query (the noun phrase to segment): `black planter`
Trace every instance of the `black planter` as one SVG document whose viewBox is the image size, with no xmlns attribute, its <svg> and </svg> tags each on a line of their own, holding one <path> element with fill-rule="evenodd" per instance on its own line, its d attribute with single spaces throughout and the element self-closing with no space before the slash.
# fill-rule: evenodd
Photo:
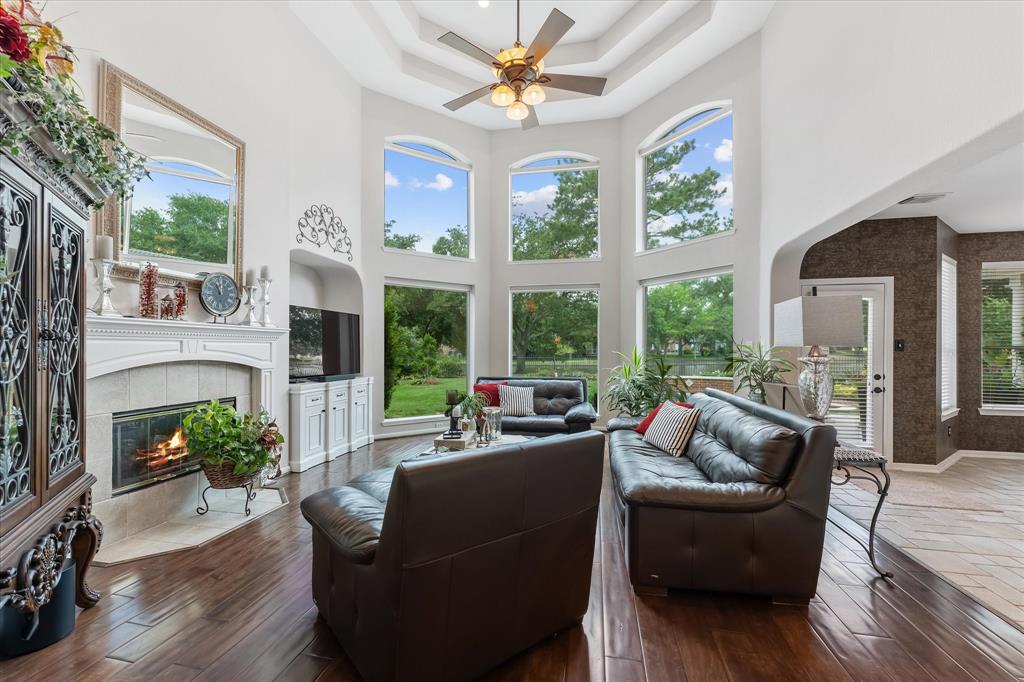
<svg viewBox="0 0 1024 682">
<path fill-rule="evenodd" d="M 33 619 L 32 615 L 21 614 L 9 605 L 0 610 L 0 659 L 7 659 L 33 652 L 46 647 L 64 638 L 74 631 L 76 620 L 75 593 L 76 572 L 74 561 L 68 560 L 51 600 L 38 611 L 39 623 L 29 638 L 24 637 L 31 631 Z"/>
</svg>

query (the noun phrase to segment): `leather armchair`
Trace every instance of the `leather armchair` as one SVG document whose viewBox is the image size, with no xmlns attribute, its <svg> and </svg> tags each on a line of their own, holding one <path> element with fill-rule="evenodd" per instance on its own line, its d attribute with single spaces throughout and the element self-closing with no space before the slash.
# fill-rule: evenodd
<svg viewBox="0 0 1024 682">
<path fill-rule="evenodd" d="M 340 487 L 317 492 L 302 500 L 301 511 L 313 528 L 313 596 L 320 613 L 366 680 L 464 680 L 477 676 L 545 638 L 580 621 L 588 607 L 603 463 L 604 437 L 597 431 L 535 440 L 486 450 L 419 458 L 361 476 Z"/>
<path fill-rule="evenodd" d="M 684 456 L 676 458 L 646 443 L 627 420 L 616 424 L 610 435 L 610 462 L 619 520 L 623 522 L 625 551 L 631 581 L 635 587 L 694 589 L 769 595 L 779 600 L 806 602 L 815 594 L 822 551 L 836 434 L 834 427 L 809 420 L 726 393 L 710 389 L 689 398 L 703 412 Z"/>
<path fill-rule="evenodd" d="M 583 377 L 536 378 L 526 377 L 478 377 L 475 383 L 496 383 L 505 381 L 514 386 L 534 386 L 534 415 L 526 417 L 503 416 L 502 431 L 508 433 L 543 436 L 559 433 L 574 433 L 590 430 L 592 425 L 597 419 L 597 414 L 593 406 L 589 404 L 588 381 Z"/>
</svg>

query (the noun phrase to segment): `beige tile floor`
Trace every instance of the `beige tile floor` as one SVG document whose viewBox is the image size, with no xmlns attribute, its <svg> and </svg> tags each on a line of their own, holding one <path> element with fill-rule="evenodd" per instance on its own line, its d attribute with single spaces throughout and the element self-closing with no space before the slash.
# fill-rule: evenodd
<svg viewBox="0 0 1024 682">
<path fill-rule="evenodd" d="M 286 504 L 287 498 L 283 491 L 271 488 L 256 489 L 256 498 L 250 502 L 251 516 L 244 516 L 244 493 L 243 489 L 221 490 L 209 490 L 207 494 L 210 510 L 203 515 L 192 512 L 130 535 L 116 542 L 102 544 L 93 563 L 99 566 L 107 566 L 159 555 L 182 551 L 203 545 L 220 536 Z"/>
<path fill-rule="evenodd" d="M 892 471 L 892 496 L 883 508 L 878 525 L 879 534 L 1019 626 L 1024 627 L 1024 460 L 965 458 L 939 475 Z M 832 487 L 832 506 L 865 525 L 869 523 L 877 498 L 875 492 L 849 485 Z M 942 501 L 932 506 L 929 499 Z"/>
</svg>

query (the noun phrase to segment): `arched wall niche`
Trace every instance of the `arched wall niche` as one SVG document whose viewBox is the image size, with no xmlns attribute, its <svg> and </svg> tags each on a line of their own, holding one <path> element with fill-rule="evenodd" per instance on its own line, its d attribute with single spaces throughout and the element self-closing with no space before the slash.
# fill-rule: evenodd
<svg viewBox="0 0 1024 682">
<path fill-rule="evenodd" d="M 302 249 L 293 249 L 290 253 L 290 279 L 289 304 L 320 308 L 361 315 L 363 311 L 363 288 L 361 279 L 356 269 L 349 265 L 313 252 Z"/>
</svg>

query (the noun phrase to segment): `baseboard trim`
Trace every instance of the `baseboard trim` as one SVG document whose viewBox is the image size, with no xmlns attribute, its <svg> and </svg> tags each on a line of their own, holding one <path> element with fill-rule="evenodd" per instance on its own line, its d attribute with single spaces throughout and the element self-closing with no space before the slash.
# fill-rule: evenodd
<svg viewBox="0 0 1024 682">
<path fill-rule="evenodd" d="M 965 458 L 994 459 L 1019 460 L 1024 461 L 1024 452 L 1010 452 L 975 450 L 958 450 L 937 465 L 908 463 L 890 463 L 887 468 L 895 470 L 924 473 L 942 473 L 958 462 Z"/>
</svg>

